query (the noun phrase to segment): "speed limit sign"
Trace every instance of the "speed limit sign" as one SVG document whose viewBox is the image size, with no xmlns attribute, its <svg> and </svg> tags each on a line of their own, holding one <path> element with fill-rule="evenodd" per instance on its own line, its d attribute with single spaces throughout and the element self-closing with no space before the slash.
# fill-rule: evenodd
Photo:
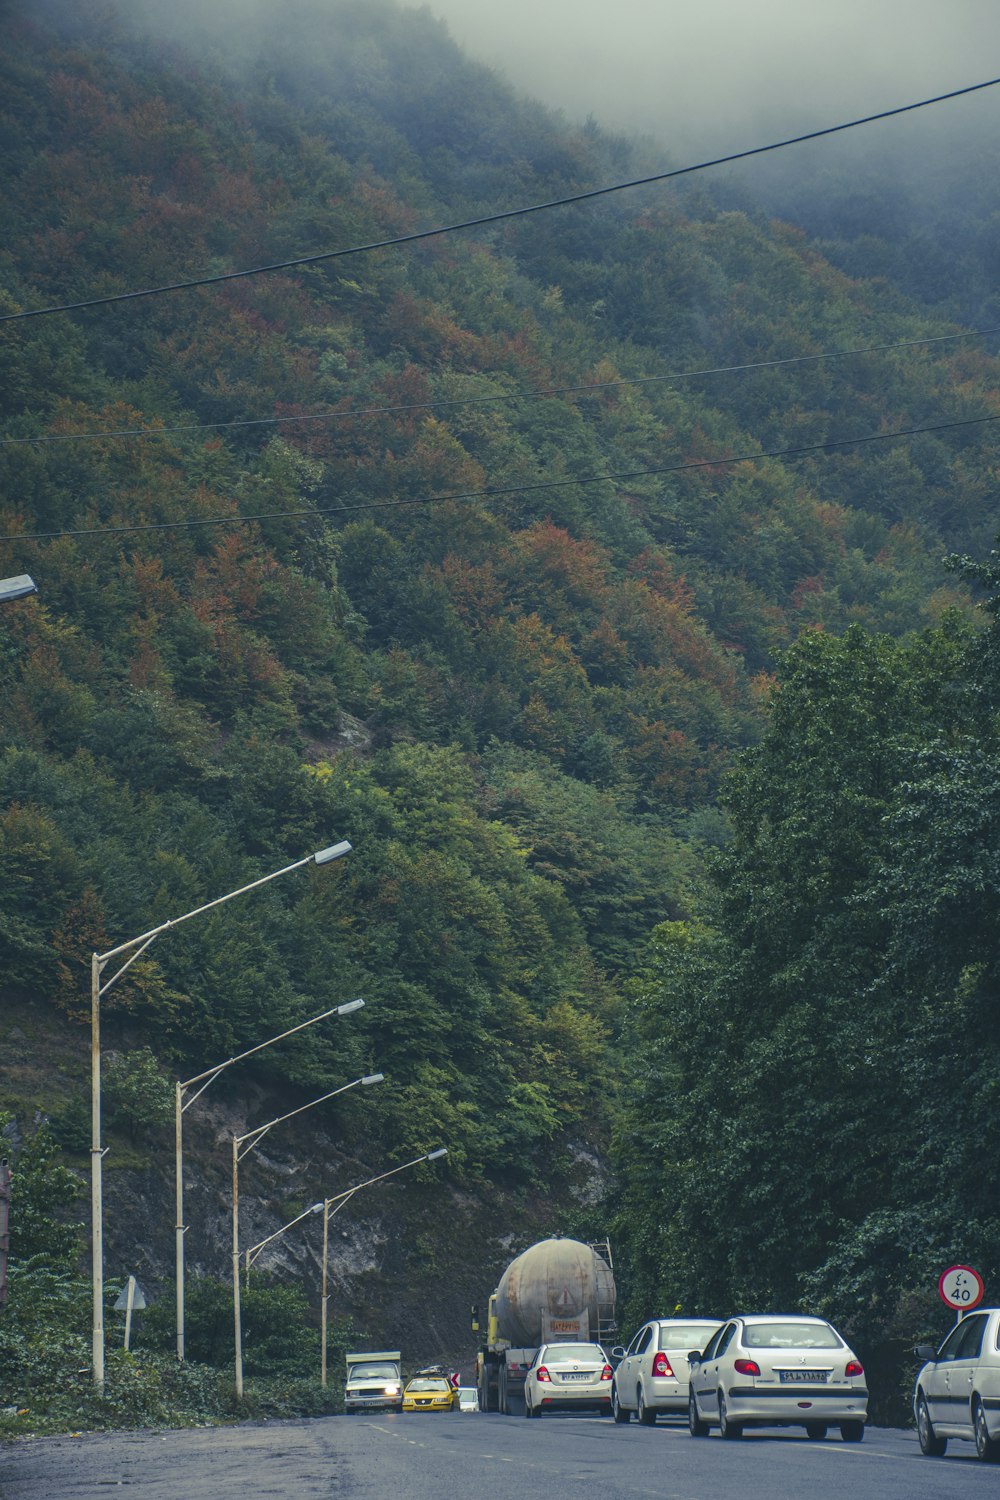
<svg viewBox="0 0 1000 1500">
<path fill-rule="evenodd" d="M 984 1283 L 980 1274 L 969 1266 L 957 1265 L 949 1268 L 941 1275 L 938 1286 L 939 1294 L 944 1302 L 953 1309 L 962 1312 L 972 1309 L 980 1303 L 984 1295 Z"/>
</svg>

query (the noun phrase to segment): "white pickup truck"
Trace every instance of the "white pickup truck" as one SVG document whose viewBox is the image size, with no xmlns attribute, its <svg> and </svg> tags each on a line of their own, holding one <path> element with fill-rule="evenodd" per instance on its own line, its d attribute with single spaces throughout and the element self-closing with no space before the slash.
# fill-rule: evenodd
<svg viewBox="0 0 1000 1500">
<path fill-rule="evenodd" d="M 361 1410 L 402 1410 L 403 1390 L 401 1375 L 401 1355 L 399 1351 L 362 1352 L 346 1354 L 346 1378 L 344 1392 L 345 1413 L 349 1414 Z"/>
</svg>

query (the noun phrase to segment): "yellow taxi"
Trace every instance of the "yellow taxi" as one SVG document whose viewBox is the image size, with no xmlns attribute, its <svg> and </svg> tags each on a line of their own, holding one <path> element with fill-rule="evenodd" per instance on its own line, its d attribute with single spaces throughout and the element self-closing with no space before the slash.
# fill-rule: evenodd
<svg viewBox="0 0 1000 1500">
<path fill-rule="evenodd" d="M 419 1371 L 404 1387 L 402 1408 L 403 1412 L 426 1411 L 453 1411 L 459 1409 L 458 1393 L 452 1382 L 440 1367 L 432 1367 Z"/>
</svg>

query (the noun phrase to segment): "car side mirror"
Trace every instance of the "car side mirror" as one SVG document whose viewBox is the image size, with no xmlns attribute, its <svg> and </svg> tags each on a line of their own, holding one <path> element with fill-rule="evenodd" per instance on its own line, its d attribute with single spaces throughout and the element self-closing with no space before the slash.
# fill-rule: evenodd
<svg viewBox="0 0 1000 1500">
<path fill-rule="evenodd" d="M 918 1358 L 925 1362 L 934 1361 L 936 1356 L 936 1351 L 934 1347 L 928 1344 L 921 1344 L 913 1348 L 913 1354 Z"/>
<path fill-rule="evenodd" d="M 687 1356 L 689 1365 L 700 1364 L 702 1360 L 702 1355 L 700 1351 L 695 1350 L 689 1352 Z"/>
<path fill-rule="evenodd" d="M 624 1358 L 626 1354 L 626 1350 L 621 1346 L 617 1346 L 611 1349 L 611 1354 L 613 1358 L 620 1360 Z"/>
</svg>

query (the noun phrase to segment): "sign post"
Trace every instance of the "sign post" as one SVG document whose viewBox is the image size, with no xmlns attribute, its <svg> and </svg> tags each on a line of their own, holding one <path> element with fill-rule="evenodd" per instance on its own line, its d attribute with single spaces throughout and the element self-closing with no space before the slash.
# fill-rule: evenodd
<svg viewBox="0 0 1000 1500">
<path fill-rule="evenodd" d="M 964 1265 L 954 1265 L 945 1270 L 939 1278 L 938 1291 L 943 1301 L 956 1312 L 959 1320 L 982 1301 L 985 1289 L 983 1279 L 975 1269 Z"/>
<path fill-rule="evenodd" d="M 131 1327 L 133 1311 L 144 1310 L 147 1304 L 143 1292 L 134 1275 L 129 1275 L 126 1287 L 119 1296 L 115 1304 L 115 1311 L 125 1310 L 124 1350 L 129 1351 L 130 1347 Z"/>
</svg>

